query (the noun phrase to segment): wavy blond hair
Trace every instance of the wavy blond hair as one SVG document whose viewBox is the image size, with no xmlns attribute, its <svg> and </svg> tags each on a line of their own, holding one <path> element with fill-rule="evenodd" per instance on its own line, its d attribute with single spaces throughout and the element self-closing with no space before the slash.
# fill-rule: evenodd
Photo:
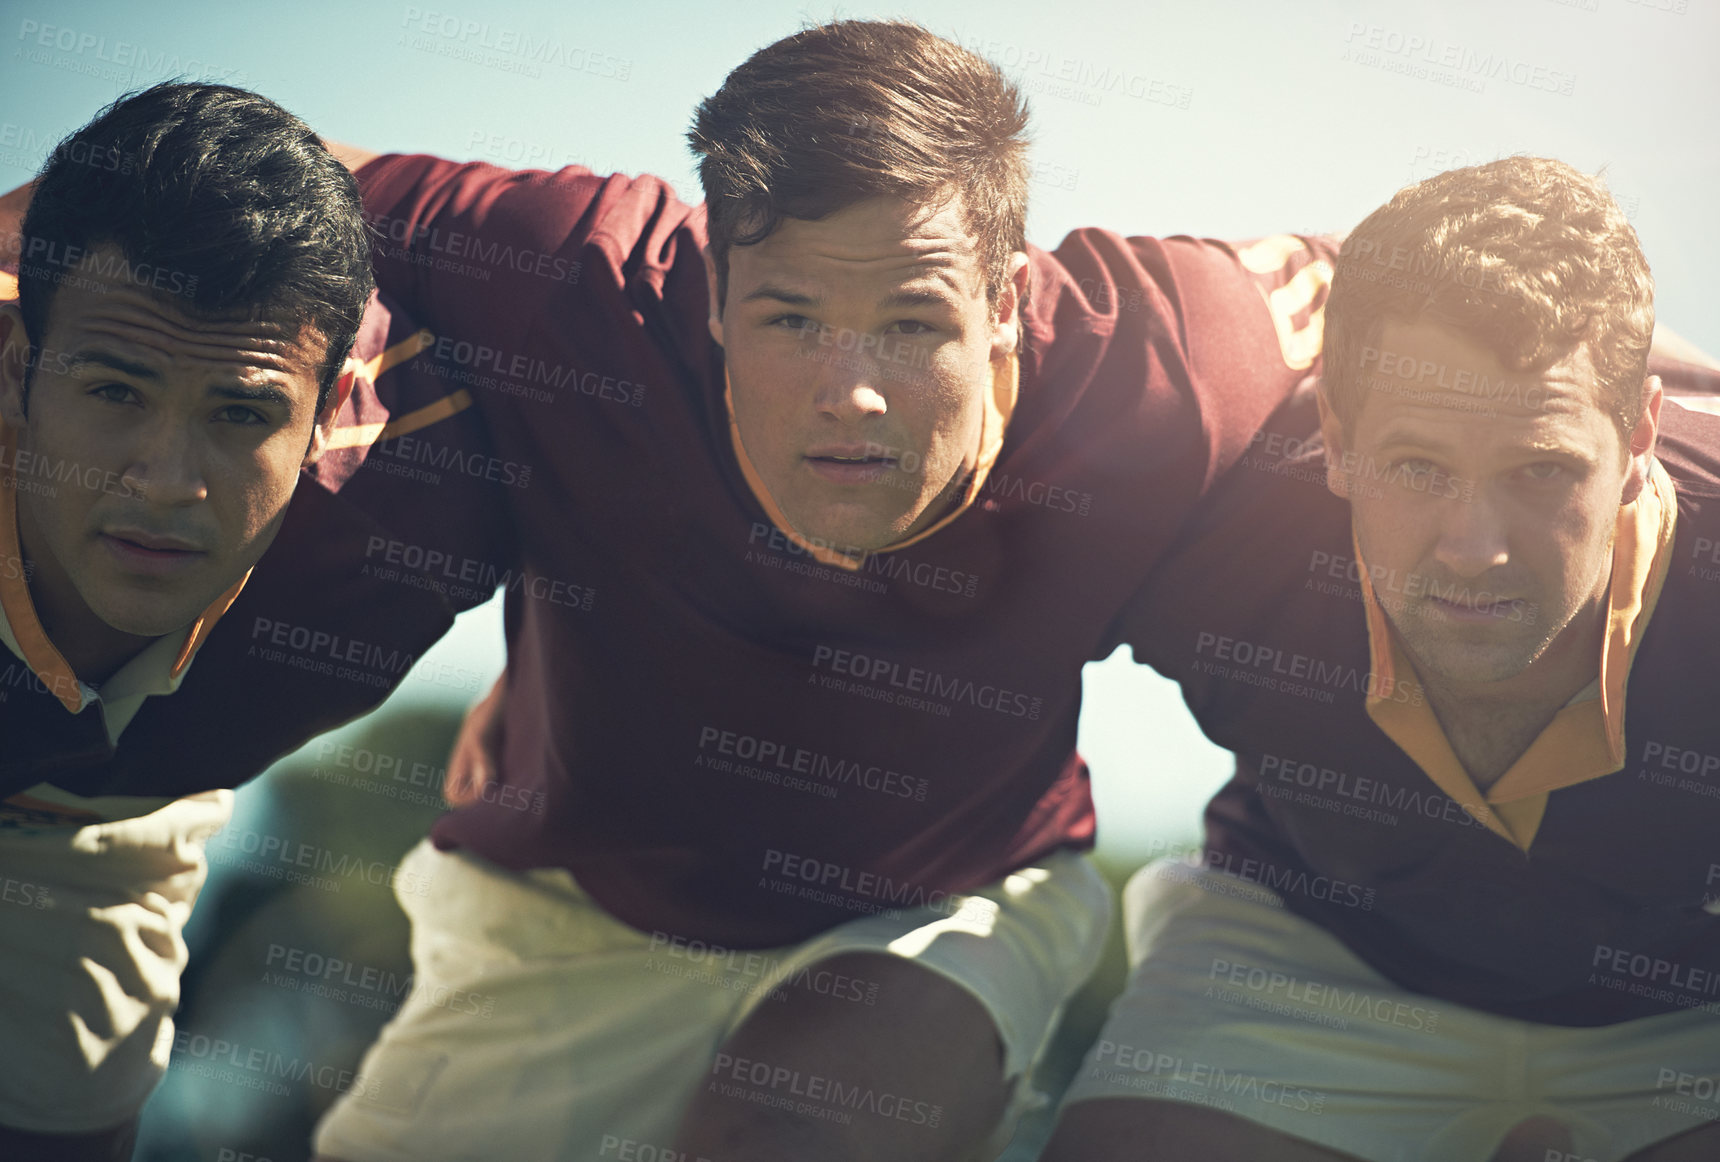
<svg viewBox="0 0 1720 1162">
<path fill-rule="evenodd" d="M 1642 390 L 1654 325 L 1652 276 L 1633 229 L 1601 180 L 1554 159 L 1516 156 L 1477 166 L 1454 169 L 1403 189 L 1356 227 L 1343 244 L 1326 311 L 1325 349 L 1321 389 L 1346 430 L 1352 425 L 1363 400 L 1362 347 L 1376 343 L 1384 321 L 1432 321 L 1448 326 L 1491 350 L 1508 369 L 1536 374 L 1584 345 L 1599 382 L 1601 403 L 1627 437 L 1642 414 Z"/>
</svg>

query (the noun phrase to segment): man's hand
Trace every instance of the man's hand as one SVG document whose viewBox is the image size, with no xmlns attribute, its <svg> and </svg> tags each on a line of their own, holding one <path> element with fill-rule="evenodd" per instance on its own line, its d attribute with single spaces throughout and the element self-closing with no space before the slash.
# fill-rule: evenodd
<svg viewBox="0 0 1720 1162">
<path fill-rule="evenodd" d="M 1713 370 L 1720 370 L 1720 362 L 1688 340 L 1674 332 L 1663 324 L 1656 323 L 1651 342 L 1651 354 L 1677 360 Z"/>
<path fill-rule="evenodd" d="M 21 255 L 22 225 L 34 188 L 34 183 L 30 182 L 0 196 L 0 268 L 13 269 Z"/>
<path fill-rule="evenodd" d="M 355 172 L 368 162 L 382 155 L 348 144 L 324 139 L 323 144 L 333 156 L 351 171 Z"/>
<path fill-rule="evenodd" d="M 495 779 L 497 762 L 502 743 L 502 715 L 506 677 L 504 673 L 488 694 L 469 709 L 453 748 L 443 790 L 445 800 L 453 807 L 462 807 L 478 801 L 485 787 Z"/>
</svg>

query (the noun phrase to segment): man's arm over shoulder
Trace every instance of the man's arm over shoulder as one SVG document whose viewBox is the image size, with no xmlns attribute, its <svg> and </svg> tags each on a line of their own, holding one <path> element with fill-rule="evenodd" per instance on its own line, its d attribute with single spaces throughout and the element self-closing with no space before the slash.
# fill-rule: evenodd
<svg viewBox="0 0 1720 1162">
<path fill-rule="evenodd" d="M 1301 387 L 1318 375 L 1324 328 L 1324 309 L 1334 271 L 1338 243 L 1332 239 L 1283 234 L 1242 243 L 1176 237 L 1157 244 L 1156 251 L 1176 293 L 1181 346 L 1186 355 L 1192 392 L 1209 438 L 1208 486 L 1243 455 L 1271 416 Z"/>
<path fill-rule="evenodd" d="M 555 171 L 512 171 L 483 163 L 461 163 L 423 155 L 381 155 L 339 144 L 335 155 L 354 169 L 364 198 L 366 219 L 374 233 L 375 268 L 379 286 L 426 326 L 439 333 L 455 326 L 501 340 L 516 335 L 548 306 L 560 311 L 588 309 L 633 292 L 634 283 L 660 293 L 668 270 L 678 261 L 697 263 L 705 235 L 702 208 L 684 204 L 666 182 L 652 176 L 598 175 L 578 165 Z"/>
<path fill-rule="evenodd" d="M 1348 503 L 1327 489 L 1325 449 L 1320 436 L 1313 384 L 1305 383 L 1252 435 L 1242 455 L 1192 507 L 1180 533 L 1124 607 L 1095 656 L 1105 656 L 1122 643 L 1131 646 L 1134 660 L 1181 684 L 1193 707 L 1213 684 L 1199 677 L 1201 658 L 1225 636 L 1252 641 L 1281 640 L 1293 615 L 1287 603 L 1306 585 L 1346 575 L 1350 564 Z"/>
<path fill-rule="evenodd" d="M 1142 431 L 1178 431 L 1181 446 L 1141 448 L 1176 469 L 1178 494 L 1199 495 L 1244 452 L 1254 434 L 1302 382 L 1317 372 L 1325 303 L 1336 252 L 1335 240 L 1284 234 L 1238 244 L 1184 237 L 1126 237 L 1103 230 L 1077 230 L 1038 265 L 1030 327 L 1039 373 L 1044 377 L 1086 374 L 1092 391 L 1113 409 L 1127 407 L 1155 421 Z"/>
<path fill-rule="evenodd" d="M 369 303 L 342 382 L 346 392 L 326 449 L 308 469 L 301 486 L 338 494 L 340 502 L 379 526 L 365 539 L 364 557 L 352 563 L 368 575 L 427 576 L 457 612 L 484 602 L 519 563 L 510 502 L 531 483 L 531 466 L 498 453 L 475 397 L 484 391 L 447 377 L 447 367 L 435 360 L 434 335 L 380 294 Z"/>
</svg>

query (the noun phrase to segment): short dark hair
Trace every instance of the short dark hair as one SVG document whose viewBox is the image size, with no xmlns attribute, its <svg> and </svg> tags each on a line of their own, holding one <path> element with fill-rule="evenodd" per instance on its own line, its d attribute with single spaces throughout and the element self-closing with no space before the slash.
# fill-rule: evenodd
<svg viewBox="0 0 1720 1162">
<path fill-rule="evenodd" d="M 1538 373 L 1585 345 L 1602 391 L 1602 404 L 1627 438 L 1641 415 L 1648 354 L 1654 328 L 1653 280 L 1635 232 L 1601 180 L 1552 158 L 1517 156 L 1445 172 L 1401 190 L 1354 229 L 1342 246 L 1326 310 L 1322 391 L 1347 431 L 1360 411 L 1365 390 L 1360 369 L 1362 348 L 1375 342 L 1385 320 L 1439 322 L 1491 349 L 1506 367 Z"/>
<path fill-rule="evenodd" d="M 994 299 L 1007 280 L 1010 254 L 1024 250 L 1027 191 L 1027 107 L 1017 87 L 989 61 L 913 23 L 849 20 L 809 27 L 756 52 L 730 73 L 717 93 L 700 103 L 688 137 L 699 160 L 719 296 L 726 291 L 729 246 L 761 242 L 787 217 L 813 221 L 872 196 L 889 195 L 920 203 L 959 193 L 968 229 L 978 238 L 988 297 Z"/>
<path fill-rule="evenodd" d="M 19 275 L 20 311 L 32 350 L 44 337 L 54 293 L 78 255 L 107 243 L 119 248 L 130 268 L 170 273 L 152 284 L 185 300 L 186 313 L 212 316 L 244 313 L 313 328 L 329 343 L 319 379 L 318 412 L 337 381 L 374 285 L 357 183 L 304 122 L 261 95 L 226 85 L 168 82 L 120 98 L 56 146 L 38 176 L 22 229 Z"/>
</svg>

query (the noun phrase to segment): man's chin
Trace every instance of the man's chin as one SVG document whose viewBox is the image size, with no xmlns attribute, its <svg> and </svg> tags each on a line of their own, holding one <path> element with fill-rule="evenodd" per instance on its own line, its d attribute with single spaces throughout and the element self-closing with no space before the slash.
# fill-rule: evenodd
<svg viewBox="0 0 1720 1162">
<path fill-rule="evenodd" d="M 804 521 L 796 519 L 794 514 L 788 513 L 789 518 L 800 536 L 814 545 L 851 554 L 876 551 L 902 540 L 913 521 L 906 516 L 895 520 L 870 514 L 841 514 L 819 513 Z"/>
<path fill-rule="evenodd" d="M 1517 624 L 1456 623 L 1434 613 L 1418 609 L 1394 611 L 1389 617 L 1397 637 L 1406 645 L 1423 677 L 1451 684 L 1472 685 L 1506 681 L 1525 671 L 1543 651 L 1545 644 L 1538 635 L 1523 635 Z M 1410 621 L 1409 632 L 1405 632 L 1404 621 Z"/>
<path fill-rule="evenodd" d="M 1473 635 L 1439 635 L 1408 643 L 1425 677 L 1452 684 L 1473 685 L 1504 682 L 1526 671 L 1541 651 L 1534 644 L 1522 642 L 1475 641 Z"/>
<path fill-rule="evenodd" d="M 94 613 L 112 629 L 133 636 L 154 638 L 185 630 L 199 616 L 209 603 L 184 598 L 143 600 L 129 596 L 115 596 L 87 602 Z"/>
<path fill-rule="evenodd" d="M 881 535 L 870 531 L 856 531 L 843 528 L 808 531 L 797 525 L 796 530 L 802 539 L 817 548 L 830 550 L 851 556 L 877 551 L 900 539 L 887 533 Z"/>
</svg>

